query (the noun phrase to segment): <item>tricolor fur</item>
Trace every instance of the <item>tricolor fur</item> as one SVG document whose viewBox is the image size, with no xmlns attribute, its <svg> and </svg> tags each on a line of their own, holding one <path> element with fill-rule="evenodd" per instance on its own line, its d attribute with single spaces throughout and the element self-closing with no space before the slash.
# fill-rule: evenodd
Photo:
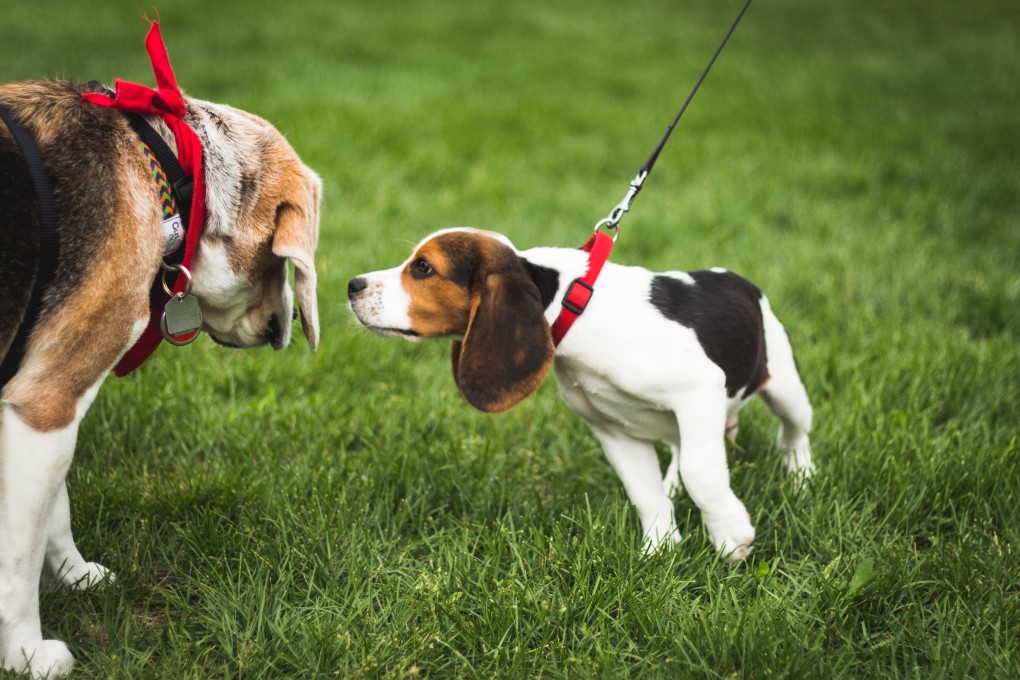
<svg viewBox="0 0 1020 680">
<path fill-rule="evenodd" d="M 813 471 L 808 435 L 813 414 L 785 331 L 758 288 L 725 270 L 654 273 L 642 268 L 605 264 L 590 304 L 556 348 L 549 333 L 568 285 L 587 271 L 587 254 L 577 249 L 538 248 L 518 252 L 505 237 L 491 232 L 459 229 L 440 231 L 424 239 L 401 266 L 360 276 L 349 282 L 350 307 L 361 324 L 373 332 L 413 339 L 439 337 L 451 339 L 454 379 L 469 402 L 483 411 L 496 412 L 510 408 L 538 387 L 552 364 L 563 399 L 591 426 L 639 514 L 648 551 L 679 539 L 670 496 L 683 486 L 698 506 L 716 548 L 738 560 L 748 554 L 755 535 L 747 510 L 730 488 L 724 438 L 735 434 L 739 409 L 758 393 L 781 421 L 778 438 L 788 470 L 807 478 Z M 663 477 L 653 445 L 660 440 L 672 446 L 673 458 Z"/>
<path fill-rule="evenodd" d="M 39 576 L 44 569 L 70 587 L 82 587 L 104 578 L 105 568 L 83 560 L 71 537 L 64 477 L 73 455 L 78 424 L 107 373 L 139 336 L 149 317 L 149 289 L 158 274 L 163 242 L 159 193 L 134 134 L 121 112 L 85 103 L 80 96 L 88 87 L 68 82 L 36 81 L 0 85 L 0 99 L 36 137 L 55 188 L 61 245 L 58 267 L 20 369 L 0 394 L 0 655 L 4 667 L 49 677 L 63 674 L 74 662 L 63 643 L 41 639 L 38 605 Z M 207 220 L 192 268 L 193 288 L 204 317 L 203 330 L 228 347 L 287 346 L 295 295 L 288 286 L 287 260 L 295 264 L 295 291 L 309 345 L 316 346 L 319 334 L 315 291 L 314 251 L 317 243 L 320 182 L 271 124 L 234 108 L 187 98 L 186 120 L 202 140 L 206 183 Z M 0 124 L 0 271 L 6 291 L 0 298 L 0 358 L 6 353 L 25 312 L 38 261 L 37 200 L 22 157 L 5 125 Z M 147 119 L 174 150 L 173 135 L 160 120 Z"/>
</svg>

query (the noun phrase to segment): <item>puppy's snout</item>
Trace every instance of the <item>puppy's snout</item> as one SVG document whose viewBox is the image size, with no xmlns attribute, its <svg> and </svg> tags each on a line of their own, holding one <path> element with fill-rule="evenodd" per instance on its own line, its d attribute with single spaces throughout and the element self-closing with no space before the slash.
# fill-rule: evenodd
<svg viewBox="0 0 1020 680">
<path fill-rule="evenodd" d="M 349 299 L 353 299 L 358 294 L 368 287 L 368 283 L 363 277 L 355 277 L 349 281 L 348 288 L 348 293 Z"/>
</svg>

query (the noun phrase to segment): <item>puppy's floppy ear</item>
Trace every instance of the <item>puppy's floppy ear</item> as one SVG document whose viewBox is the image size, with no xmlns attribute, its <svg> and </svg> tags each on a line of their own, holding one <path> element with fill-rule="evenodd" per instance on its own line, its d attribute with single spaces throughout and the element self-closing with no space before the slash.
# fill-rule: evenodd
<svg viewBox="0 0 1020 680">
<path fill-rule="evenodd" d="M 500 265 L 485 271 L 487 267 L 483 264 L 472 287 L 472 304 L 469 325 L 463 340 L 452 342 L 452 362 L 455 381 L 467 400 L 479 410 L 495 413 L 509 409 L 537 389 L 551 366 L 555 351 L 549 326 L 544 317 L 540 294 L 521 261 L 509 248 L 505 257 L 500 257 Z"/>
<path fill-rule="evenodd" d="M 319 198 L 321 191 L 321 181 L 309 171 L 310 181 L 300 190 L 300 194 L 291 198 L 297 203 L 283 203 L 277 211 L 276 228 L 272 243 L 272 250 L 275 255 L 291 259 L 295 268 L 295 295 L 301 314 L 302 328 L 310 346 L 313 350 L 317 347 L 319 339 L 319 326 L 316 291 L 317 279 L 314 263 L 314 253 L 317 245 L 319 226 Z"/>
</svg>

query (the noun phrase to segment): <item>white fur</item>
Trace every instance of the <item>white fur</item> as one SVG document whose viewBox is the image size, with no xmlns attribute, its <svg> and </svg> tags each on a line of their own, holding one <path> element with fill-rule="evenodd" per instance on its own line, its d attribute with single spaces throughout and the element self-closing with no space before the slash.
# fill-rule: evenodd
<svg viewBox="0 0 1020 680">
<path fill-rule="evenodd" d="M 683 486 L 700 510 L 715 547 L 737 560 L 748 554 L 755 535 L 747 510 L 730 488 L 724 437 L 729 427 L 735 432 L 737 413 L 748 400 L 743 394 L 728 398 L 723 370 L 707 357 L 693 330 L 664 317 L 648 300 L 653 273 L 639 267 L 624 267 L 607 261 L 597 282 L 591 303 L 574 324 L 557 349 L 554 367 L 560 390 L 567 404 L 590 424 L 639 513 L 649 552 L 679 538 L 669 498 Z M 808 477 L 813 469 L 809 444 L 810 406 L 798 374 L 786 333 L 763 297 L 761 304 L 765 328 L 770 379 L 760 392 L 782 421 L 779 444 L 787 453 L 787 468 Z M 569 282 L 587 270 L 587 254 L 573 249 L 537 248 L 519 253 L 528 261 L 560 271 L 561 286 L 554 300 L 561 299 Z M 659 478 L 654 441 L 668 442 L 674 455 L 664 476 Z M 694 278 L 683 272 L 666 273 L 689 285 L 696 285 Z M 558 303 L 546 309 L 547 320 L 552 323 L 560 311 Z"/>
<path fill-rule="evenodd" d="M 407 262 L 391 269 L 376 272 L 363 276 L 367 285 L 365 291 L 350 303 L 352 309 L 363 325 L 373 332 L 384 335 L 401 336 L 411 340 L 420 339 L 405 333 L 412 327 L 408 311 L 412 301 L 401 283 L 402 271 Z"/>
<path fill-rule="evenodd" d="M 740 560 L 749 553 L 756 534 L 747 511 L 730 487 L 724 440 L 727 433 L 735 434 L 738 412 L 751 395 L 727 396 L 724 371 L 708 358 L 693 330 L 667 318 L 649 302 L 653 273 L 640 267 L 626 267 L 607 262 L 596 284 L 591 302 L 557 347 L 554 363 L 559 389 L 568 406 L 589 423 L 639 514 L 648 552 L 679 540 L 671 498 L 683 486 L 700 510 L 714 545 L 723 553 Z M 786 453 L 786 468 L 806 479 L 813 471 L 808 435 L 811 425 L 811 408 L 799 376 L 786 332 L 763 297 L 761 303 L 766 339 L 769 380 L 759 391 L 782 423 L 777 440 Z M 407 311 L 410 301 L 398 278 L 402 267 L 361 276 L 370 284 L 370 294 L 352 301 L 352 308 L 366 326 L 410 330 Z M 544 315 L 551 325 L 561 311 L 559 303 L 571 281 L 587 272 L 587 253 L 574 249 L 536 248 L 518 253 L 526 261 L 559 271 L 560 288 Z M 653 443 L 657 441 L 668 442 L 674 454 L 664 476 L 660 473 Z M 666 273 L 688 285 L 697 285 L 694 277 L 681 271 Z"/>
<path fill-rule="evenodd" d="M 101 381 L 87 391 L 77 405 L 75 419 L 66 428 L 46 433 L 38 432 L 26 425 L 10 405 L 2 403 L 0 413 L 0 621 L 0 651 L 5 669 L 17 672 L 31 671 L 34 676 L 46 678 L 59 677 L 71 669 L 74 661 L 65 644 L 56 640 L 43 640 L 40 633 L 39 604 L 40 573 L 45 565 L 69 585 L 85 587 L 104 578 L 107 569 L 93 563 L 86 563 L 74 545 L 70 530 L 69 509 L 64 479 L 72 458 L 79 424 L 98 390 Z"/>
<path fill-rule="evenodd" d="M 72 589 L 85 589 L 113 578 L 103 565 L 85 561 L 76 547 L 71 533 L 69 500 L 64 479 L 72 459 L 79 425 L 105 378 L 105 374 L 78 400 L 73 421 L 63 429 L 41 433 L 27 425 L 10 404 L 0 401 L 0 625 L 0 659 L 5 670 L 31 673 L 33 677 L 60 678 L 74 667 L 74 660 L 63 641 L 42 639 L 39 612 L 39 586 L 42 573 Z M 126 349 L 135 342 L 146 327 L 147 319 L 135 321 Z"/>
<path fill-rule="evenodd" d="M 193 263 L 192 293 L 202 302 L 203 329 L 219 340 L 239 347 L 249 347 L 264 343 L 264 326 L 251 317 L 252 285 L 247 276 L 234 273 L 230 266 L 227 253 L 222 242 L 214 239 L 203 239 L 201 248 L 197 249 Z M 281 338 L 273 347 L 277 349 L 287 346 L 291 338 L 291 313 L 293 309 L 293 293 L 284 276 L 277 291 L 272 291 L 273 297 L 279 299 L 281 304 L 280 319 Z M 215 305 L 209 304 L 214 299 Z"/>
</svg>

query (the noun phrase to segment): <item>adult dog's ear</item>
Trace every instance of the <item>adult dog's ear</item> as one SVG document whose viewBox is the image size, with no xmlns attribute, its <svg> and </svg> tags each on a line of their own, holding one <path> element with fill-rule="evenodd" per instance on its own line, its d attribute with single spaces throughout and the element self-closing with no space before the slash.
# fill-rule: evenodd
<svg viewBox="0 0 1020 680">
<path fill-rule="evenodd" d="M 483 412 L 497 413 L 509 409 L 537 389 L 551 366 L 555 351 L 549 326 L 544 317 L 539 291 L 516 254 L 508 252 L 508 258 L 500 258 L 500 266 L 477 272 L 471 293 L 471 311 L 468 329 L 462 341 L 452 342 L 452 361 L 455 380 L 468 402 Z"/>
<path fill-rule="evenodd" d="M 319 198 L 321 191 L 321 181 L 312 173 L 308 171 L 309 181 L 298 196 L 293 196 L 297 203 L 284 203 L 277 209 L 276 226 L 271 248 L 275 255 L 290 259 L 295 268 L 295 295 L 301 314 L 302 328 L 310 346 L 313 350 L 317 347 L 320 335 L 316 292 L 317 278 L 314 263 L 314 253 L 317 245 L 319 226 Z"/>
</svg>

